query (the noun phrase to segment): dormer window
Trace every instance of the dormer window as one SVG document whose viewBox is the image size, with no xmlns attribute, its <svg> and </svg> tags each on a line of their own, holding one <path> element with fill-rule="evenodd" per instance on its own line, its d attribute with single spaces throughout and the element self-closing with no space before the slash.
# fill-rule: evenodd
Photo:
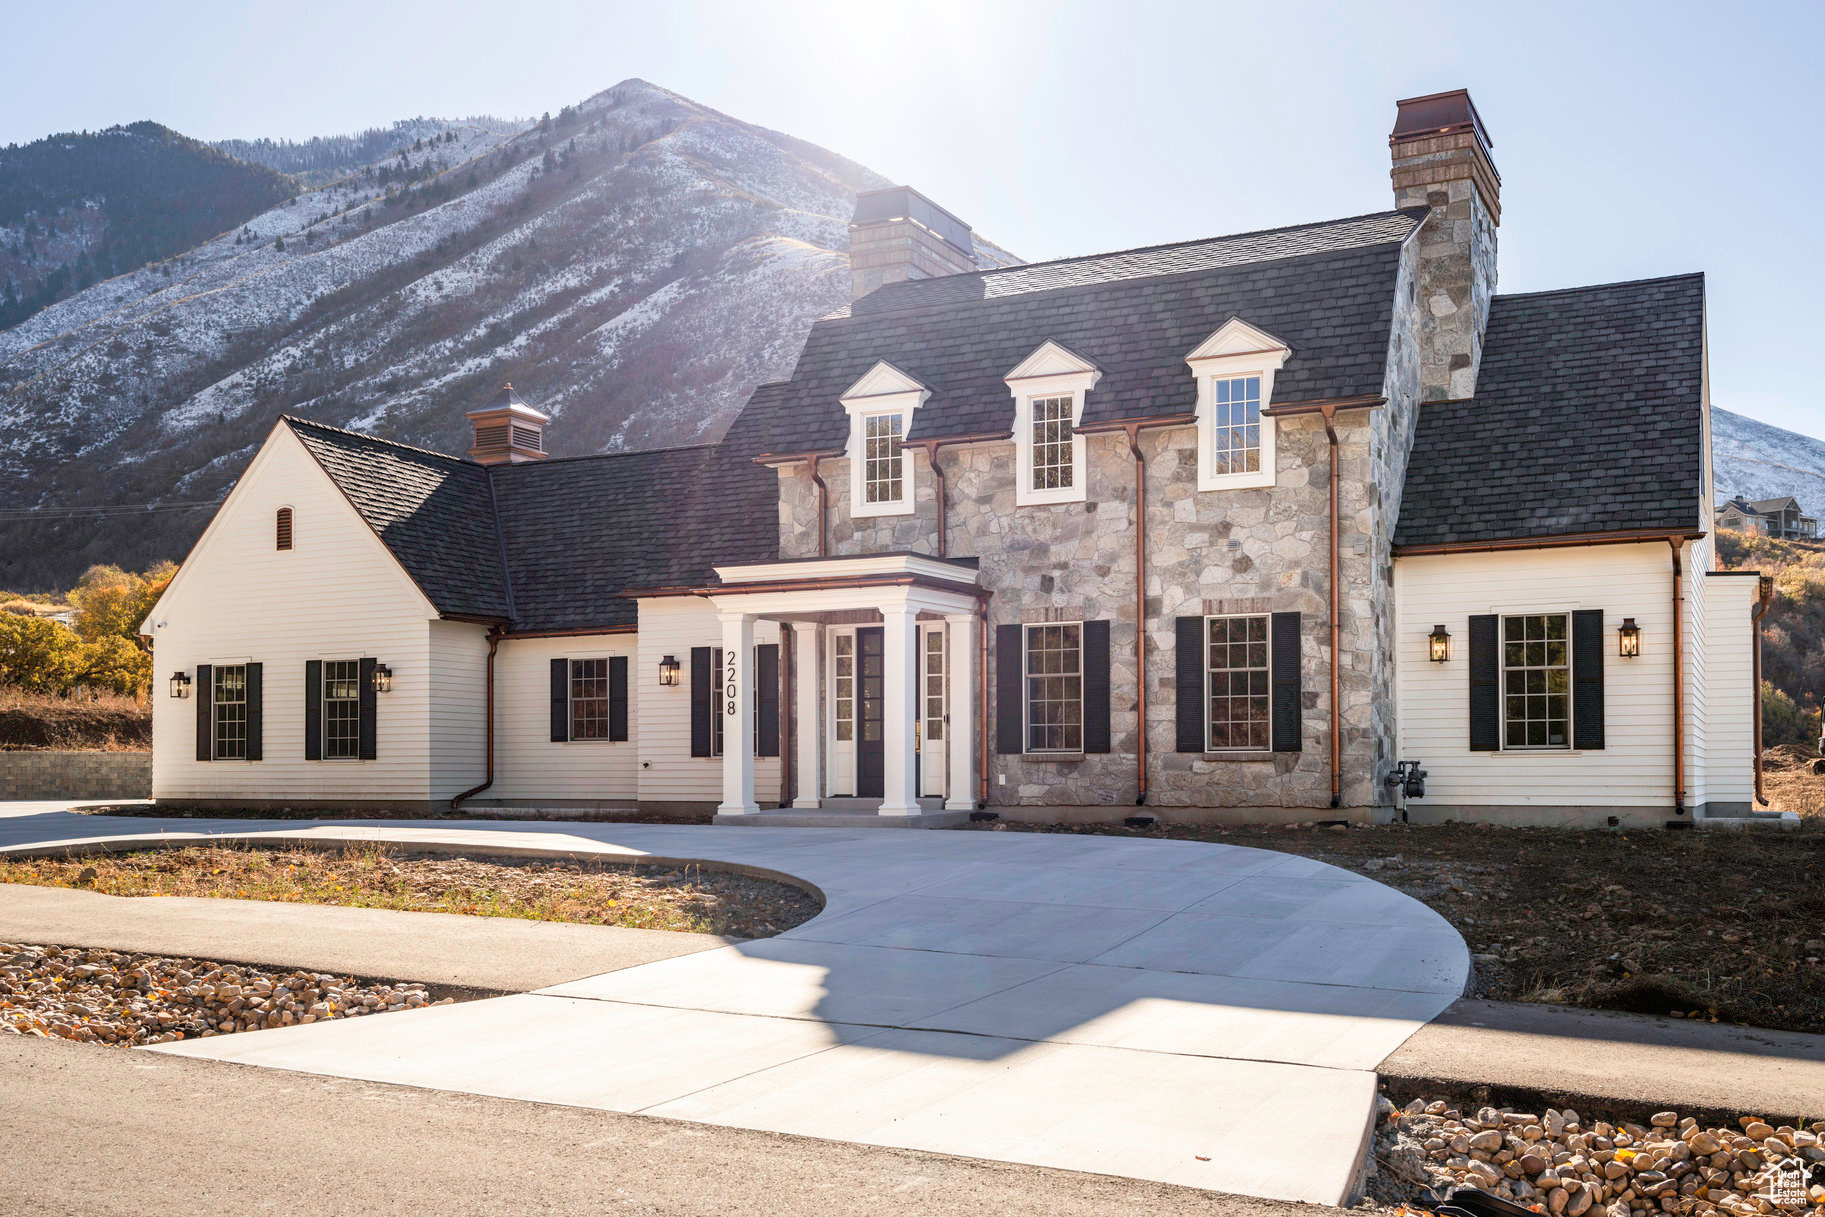
<svg viewBox="0 0 1825 1217">
<path fill-rule="evenodd" d="M 851 517 L 902 515 L 914 512 L 915 486 L 914 452 L 901 446 L 917 410 L 931 394 L 928 388 L 901 370 L 882 360 L 845 392 L 841 401 L 852 422 L 845 454 L 849 461 Z"/>
<path fill-rule="evenodd" d="M 1101 378 L 1101 371 L 1091 361 L 1054 341 L 1045 342 L 1004 378 L 1016 403 L 1015 437 L 1017 456 L 1016 504 L 1021 506 L 1079 502 L 1087 500 L 1086 441 L 1079 432 L 1086 396 Z"/>
<path fill-rule="evenodd" d="M 1271 404 L 1273 377 L 1290 353 L 1286 343 L 1236 317 L 1225 323 L 1187 356 L 1187 362 L 1197 380 L 1198 490 L 1205 491 L 1274 486 L 1276 475 L 1276 421 L 1263 412 Z"/>
</svg>

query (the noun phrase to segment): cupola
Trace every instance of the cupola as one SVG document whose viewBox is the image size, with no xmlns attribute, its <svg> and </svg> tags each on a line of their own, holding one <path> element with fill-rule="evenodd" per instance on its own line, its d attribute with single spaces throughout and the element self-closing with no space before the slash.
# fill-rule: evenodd
<svg viewBox="0 0 1825 1217">
<path fill-rule="evenodd" d="M 473 442 L 468 455 L 480 464 L 522 463 L 544 459 L 543 430 L 550 417 L 526 403 L 508 383 L 496 397 L 485 406 L 467 413 L 473 428 Z"/>
</svg>

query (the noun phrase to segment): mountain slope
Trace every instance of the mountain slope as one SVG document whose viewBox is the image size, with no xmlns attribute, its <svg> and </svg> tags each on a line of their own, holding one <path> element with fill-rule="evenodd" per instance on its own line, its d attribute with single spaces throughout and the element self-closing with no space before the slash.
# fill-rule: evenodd
<svg viewBox="0 0 1825 1217">
<path fill-rule="evenodd" d="M 291 179 L 267 166 L 247 163 L 151 121 L 89 133 L 67 133 L 0 150 L 0 328 L 13 325 L 48 305 L 97 281 L 189 249 L 273 206 L 295 192 Z"/>
<path fill-rule="evenodd" d="M 220 497 L 280 412 L 292 412 L 454 453 L 467 449 L 463 411 L 487 400 L 507 380 L 556 416 L 547 440 L 558 454 L 713 440 L 757 383 L 787 374 L 812 320 L 848 301 L 847 227 L 856 191 L 889 184 L 865 168 L 811 145 L 733 119 L 641 81 L 627 81 L 523 133 L 462 125 L 456 135 L 283 204 L 165 264 L 100 283 L 0 334 L 0 490 L 12 506 L 208 501 Z M 116 520 L 43 517 L 15 525 L 0 557 L 0 585 L 61 585 L 93 560 L 135 564 L 183 553 L 207 517 L 199 511 L 150 514 L 127 533 Z"/>
<path fill-rule="evenodd" d="M 213 147 L 239 159 L 265 165 L 292 176 L 300 185 L 315 188 L 408 149 L 416 150 L 467 124 L 502 131 L 520 131 L 532 123 L 481 116 L 459 121 L 420 117 L 397 121 L 389 127 L 369 129 L 355 133 L 304 140 L 236 139 L 212 141 Z"/>
<path fill-rule="evenodd" d="M 1712 413 L 1714 478 L 1717 501 L 1733 497 L 1757 500 L 1793 495 L 1809 515 L 1825 513 L 1825 442 L 1715 407 Z"/>
</svg>

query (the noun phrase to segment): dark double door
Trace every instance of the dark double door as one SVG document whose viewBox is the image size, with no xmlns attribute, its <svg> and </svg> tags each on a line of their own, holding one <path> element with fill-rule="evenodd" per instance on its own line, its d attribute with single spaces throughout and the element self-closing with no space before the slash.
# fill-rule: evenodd
<svg viewBox="0 0 1825 1217">
<path fill-rule="evenodd" d="M 863 798 L 884 798 L 884 750 L 883 727 L 884 685 L 884 627 L 858 627 L 856 634 L 858 691 L 857 701 L 856 796 Z"/>
</svg>

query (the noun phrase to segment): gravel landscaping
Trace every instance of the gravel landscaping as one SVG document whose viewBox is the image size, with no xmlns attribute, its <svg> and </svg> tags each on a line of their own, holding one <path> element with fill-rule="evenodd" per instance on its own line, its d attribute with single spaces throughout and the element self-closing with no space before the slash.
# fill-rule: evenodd
<svg viewBox="0 0 1825 1217">
<path fill-rule="evenodd" d="M 798 886 L 736 873 L 704 868 L 531 858 L 448 856 L 380 844 L 331 849 L 233 844 L 205 845 L 70 857 L 0 859 L 0 882 L 89 889 L 111 895 L 217 897 L 508 917 L 702 933 L 745 938 L 772 936 L 810 919 L 822 907 L 818 898 Z"/>
<path fill-rule="evenodd" d="M 1719 1213 L 1739 1217 L 1778 1213 L 1825 1215 L 1825 1147 L 1813 1129 L 1769 1125 L 1753 1115 L 1740 1118 L 1737 1127 L 1706 1127 L 1673 1111 L 1656 1112 L 1643 1123 L 1586 1121 L 1576 1111 L 1547 1109 L 1531 1112 L 1486 1107 L 1464 1112 L 1442 1100 L 1416 1098 L 1401 1109 L 1383 1097 L 1375 1144 L 1369 1194 L 1383 1205 L 1409 1212 L 1426 1207 L 1425 1187 L 1437 1198 L 1450 1186 L 1473 1187 L 1556 1217 L 1640 1217 L 1663 1213 L 1694 1217 Z"/>
<path fill-rule="evenodd" d="M 1825 832 L 1569 831 L 1473 825 L 1201 829 L 999 824 L 975 826 L 1000 831 L 1096 832 L 1218 842 L 1297 854 L 1367 875 L 1419 899 L 1439 912 L 1463 935 L 1475 957 L 1471 997 L 1618 1010 L 1807 1032 L 1825 1032 Z"/>
<path fill-rule="evenodd" d="M 358 983 L 354 978 L 95 949 L 0 943 L 0 1032 L 120 1046 L 136 1046 L 447 1004 L 454 998 L 433 999 L 422 984 Z"/>
</svg>

